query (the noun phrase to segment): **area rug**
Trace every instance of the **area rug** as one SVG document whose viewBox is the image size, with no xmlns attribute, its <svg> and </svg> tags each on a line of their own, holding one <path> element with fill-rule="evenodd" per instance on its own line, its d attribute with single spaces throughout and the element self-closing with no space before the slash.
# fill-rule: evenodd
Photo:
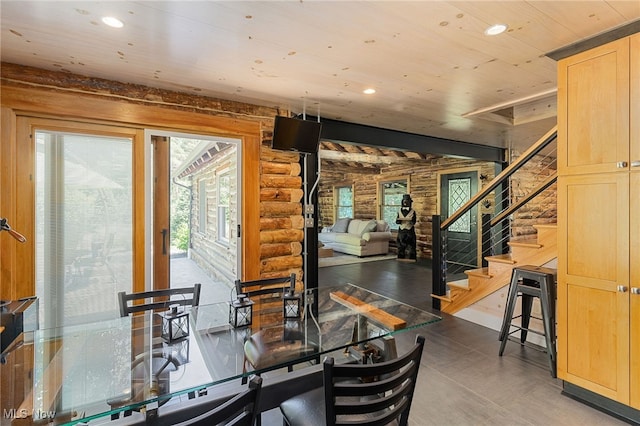
<svg viewBox="0 0 640 426">
<path fill-rule="evenodd" d="M 372 256 L 363 257 L 361 258 L 357 256 L 340 253 L 334 251 L 334 255 L 331 257 L 318 258 L 318 267 L 323 267 L 344 265 L 376 261 L 393 259 L 397 258 L 395 254 L 391 254 Z"/>
</svg>

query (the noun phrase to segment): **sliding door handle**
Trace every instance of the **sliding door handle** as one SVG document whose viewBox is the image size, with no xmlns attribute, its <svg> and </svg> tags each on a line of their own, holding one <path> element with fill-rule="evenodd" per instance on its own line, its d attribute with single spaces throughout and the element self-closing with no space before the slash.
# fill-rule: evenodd
<svg viewBox="0 0 640 426">
<path fill-rule="evenodd" d="M 163 229 L 161 230 L 162 238 L 162 254 L 165 255 L 167 254 L 167 245 L 168 229 Z"/>
</svg>

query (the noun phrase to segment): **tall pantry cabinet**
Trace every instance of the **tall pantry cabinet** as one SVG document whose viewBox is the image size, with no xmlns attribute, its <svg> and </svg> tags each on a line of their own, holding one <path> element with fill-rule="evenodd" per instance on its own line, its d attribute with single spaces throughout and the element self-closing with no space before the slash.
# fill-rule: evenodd
<svg viewBox="0 0 640 426">
<path fill-rule="evenodd" d="M 566 382 L 640 411 L 640 32 L 632 35 L 560 60 L 558 66 L 558 287 L 557 295 L 558 376 Z"/>
</svg>

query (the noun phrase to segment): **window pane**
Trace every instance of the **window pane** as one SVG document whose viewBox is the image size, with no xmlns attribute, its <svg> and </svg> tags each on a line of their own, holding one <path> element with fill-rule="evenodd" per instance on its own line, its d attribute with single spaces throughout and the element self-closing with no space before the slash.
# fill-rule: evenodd
<svg viewBox="0 0 640 426">
<path fill-rule="evenodd" d="M 407 193 L 408 185 L 407 180 L 400 180 L 396 181 L 382 182 L 381 184 L 382 203 L 382 217 L 389 225 L 391 229 L 398 229 L 398 226 L 395 222 L 398 212 L 400 208 L 403 195 Z"/>
<path fill-rule="evenodd" d="M 218 176 L 218 232 L 218 240 L 222 242 L 228 242 L 230 234 L 230 214 L 229 210 L 230 202 L 230 175 L 228 171 Z"/>
<path fill-rule="evenodd" d="M 353 191 L 351 186 L 343 186 L 341 187 L 335 187 L 334 191 L 337 195 L 336 216 L 337 214 L 336 220 L 340 218 L 353 218 Z"/>
<path fill-rule="evenodd" d="M 118 307 L 116 294 L 120 291 L 131 291 L 133 258 L 132 245 L 133 226 L 132 215 L 132 139 L 36 131 L 36 294 L 40 300 L 40 318 L 42 326 L 47 327 L 93 321 L 117 315 Z"/>
</svg>

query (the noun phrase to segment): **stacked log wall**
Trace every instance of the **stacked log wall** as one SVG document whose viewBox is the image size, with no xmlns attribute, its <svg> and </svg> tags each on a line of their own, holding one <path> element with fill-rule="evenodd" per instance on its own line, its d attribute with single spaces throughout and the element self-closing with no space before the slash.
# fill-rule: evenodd
<svg viewBox="0 0 640 426">
<path fill-rule="evenodd" d="M 533 225 L 557 222 L 557 185 L 555 183 L 514 213 L 511 225 L 511 240 L 521 240 L 532 239 L 537 232 Z M 533 158 L 512 176 L 510 180 L 511 196 L 511 203 L 517 202 L 523 197 L 529 194 L 541 183 L 556 171 L 556 158 L 545 155 L 538 155 Z M 514 149 L 511 154 L 512 162 L 522 154 Z"/>
<path fill-rule="evenodd" d="M 303 196 L 300 157 L 297 153 L 274 150 L 270 148 L 272 132 L 265 131 L 265 137 L 261 146 L 260 177 L 260 272 L 262 278 L 280 277 L 294 273 L 299 281 L 303 280 L 303 269 L 302 246 L 304 238 L 304 221 L 302 209 Z"/>
</svg>

